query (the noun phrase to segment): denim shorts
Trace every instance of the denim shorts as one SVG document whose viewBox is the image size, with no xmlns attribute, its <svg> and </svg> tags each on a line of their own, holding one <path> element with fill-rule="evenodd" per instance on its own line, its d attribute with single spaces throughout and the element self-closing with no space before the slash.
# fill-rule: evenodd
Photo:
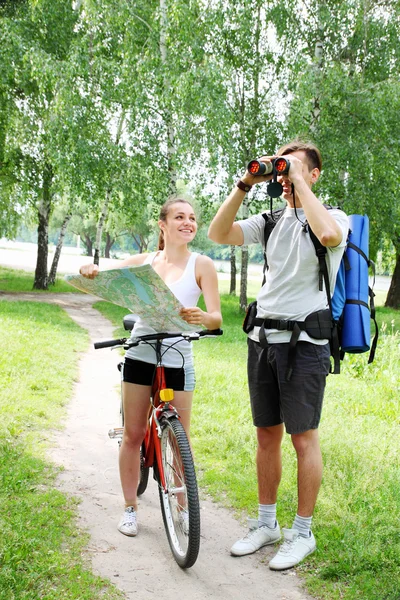
<svg viewBox="0 0 400 600">
<path fill-rule="evenodd" d="M 248 339 L 248 380 L 253 421 L 255 427 L 270 427 L 284 423 L 288 434 L 295 434 L 318 428 L 321 416 L 323 399 L 327 376 L 330 370 L 330 351 L 329 344 L 318 345 L 307 342 L 301 342 L 297 343 L 292 375 L 290 381 L 286 381 L 285 377 L 289 344 L 285 343 L 268 344 L 266 348 L 262 348 L 258 342 Z"/>
<path fill-rule="evenodd" d="M 132 359 L 125 357 L 123 368 L 123 381 L 139 385 L 152 386 L 156 368 L 155 364 Z M 193 391 L 195 388 L 195 375 L 194 368 L 192 363 L 185 363 L 184 367 L 178 368 L 168 367 L 164 367 L 167 388 L 171 388 L 175 391 Z"/>
</svg>

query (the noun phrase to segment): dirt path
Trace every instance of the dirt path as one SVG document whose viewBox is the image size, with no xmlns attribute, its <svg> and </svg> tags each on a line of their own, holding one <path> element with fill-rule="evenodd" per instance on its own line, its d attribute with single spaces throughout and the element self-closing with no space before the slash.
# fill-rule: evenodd
<svg viewBox="0 0 400 600">
<path fill-rule="evenodd" d="M 108 430 L 118 424 L 119 403 L 118 390 L 119 376 L 116 366 L 119 359 L 118 355 L 107 350 L 95 351 L 92 344 L 80 361 L 80 376 L 69 408 L 64 430 L 56 435 L 51 458 L 65 469 L 59 479 L 59 485 L 62 490 L 79 498 L 79 525 L 90 533 L 89 551 L 95 572 L 110 579 L 125 595 L 128 600 L 146 600 L 161 597 L 165 600 L 184 598 L 192 600 L 311 600 L 301 588 L 300 582 L 293 570 L 280 573 L 269 571 L 267 564 L 275 549 L 265 548 L 251 556 L 236 558 L 230 556 L 229 549 L 233 542 L 244 534 L 244 524 L 238 522 L 228 510 L 219 507 L 203 496 L 201 500 L 202 536 L 199 558 L 194 567 L 186 571 L 181 570 L 173 560 L 163 527 L 156 486 L 152 480 L 139 505 L 139 518 L 140 530 L 137 538 L 129 538 L 122 535 L 116 529 L 122 506 L 117 463 L 118 447 L 116 442 L 108 439 Z M 112 325 L 91 307 L 93 300 L 89 295 L 69 294 L 0 294 L 0 300 L 31 300 L 56 303 L 63 307 L 78 324 L 89 331 L 91 342 L 112 337 Z"/>
</svg>

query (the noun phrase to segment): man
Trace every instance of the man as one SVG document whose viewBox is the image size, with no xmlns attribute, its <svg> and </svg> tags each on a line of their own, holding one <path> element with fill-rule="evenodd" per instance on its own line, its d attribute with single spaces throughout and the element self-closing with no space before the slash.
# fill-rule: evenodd
<svg viewBox="0 0 400 600">
<path fill-rule="evenodd" d="M 257 297 L 257 325 L 248 333 L 248 379 L 253 420 L 257 430 L 257 471 L 259 506 L 258 520 L 249 519 L 249 533 L 232 546 L 231 555 L 240 556 L 255 552 L 263 546 L 277 542 L 282 536 L 276 517 L 276 503 L 282 468 L 281 459 L 281 446 L 284 430 L 290 435 L 297 457 L 298 489 L 297 513 L 290 529 L 283 529 L 284 543 L 269 564 L 270 569 L 279 570 L 293 567 L 316 549 L 316 543 L 311 528 L 312 517 L 322 477 L 322 461 L 318 431 L 326 379 L 330 369 L 330 351 L 328 339 L 314 339 L 302 329 L 293 356 L 289 361 L 292 371 L 288 376 L 288 352 L 292 331 L 273 329 L 266 319 L 279 321 L 285 326 L 287 321 L 303 322 L 308 315 L 327 308 L 326 290 L 319 290 L 319 267 L 314 246 L 305 226 L 306 222 L 323 246 L 327 248 L 327 263 L 331 290 L 334 289 L 337 273 L 346 243 L 348 224 L 347 216 L 340 210 L 327 210 L 313 193 L 312 187 L 318 180 L 321 170 L 321 157 L 318 148 L 312 144 L 295 140 L 279 149 L 275 156 L 263 156 L 260 161 L 267 164 L 278 155 L 288 157 L 290 164 L 288 173 L 278 178 L 283 187 L 283 196 L 287 204 L 282 216 L 277 222 L 268 240 L 266 280 Z M 245 195 L 253 185 L 267 181 L 273 176 L 253 176 L 247 170 L 218 211 L 209 228 L 209 238 L 220 244 L 239 245 L 264 242 L 264 221 L 262 215 L 234 222 Z"/>
</svg>

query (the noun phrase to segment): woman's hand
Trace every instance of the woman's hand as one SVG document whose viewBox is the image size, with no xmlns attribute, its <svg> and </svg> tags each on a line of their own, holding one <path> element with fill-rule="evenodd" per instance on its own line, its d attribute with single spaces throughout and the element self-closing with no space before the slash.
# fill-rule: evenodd
<svg viewBox="0 0 400 600">
<path fill-rule="evenodd" d="M 198 307 L 191 307 L 187 308 L 182 308 L 179 314 L 187 323 L 191 324 L 200 325 L 205 324 L 204 320 L 206 313 Z"/>
<path fill-rule="evenodd" d="M 98 265 L 92 263 L 90 264 L 84 265 L 80 268 L 79 273 L 83 276 L 90 279 L 94 279 L 98 274 L 99 273 L 99 269 Z"/>
</svg>

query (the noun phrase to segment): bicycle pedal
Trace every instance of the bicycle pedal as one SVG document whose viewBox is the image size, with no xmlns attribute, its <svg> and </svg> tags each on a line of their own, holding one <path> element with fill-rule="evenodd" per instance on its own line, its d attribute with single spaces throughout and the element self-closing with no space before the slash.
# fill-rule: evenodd
<svg viewBox="0 0 400 600">
<path fill-rule="evenodd" d="M 120 428 L 114 428 L 109 430 L 108 435 L 110 439 L 122 439 L 124 428 L 122 427 L 118 427 Z"/>
</svg>

